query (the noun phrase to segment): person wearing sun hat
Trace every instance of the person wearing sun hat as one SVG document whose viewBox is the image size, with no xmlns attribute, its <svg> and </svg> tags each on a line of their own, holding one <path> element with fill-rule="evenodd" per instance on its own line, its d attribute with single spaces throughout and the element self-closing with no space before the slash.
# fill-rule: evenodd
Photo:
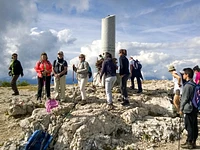
<svg viewBox="0 0 200 150">
<path fill-rule="evenodd" d="M 177 72 L 175 67 L 173 65 L 169 65 L 168 70 L 172 75 L 173 79 L 172 80 L 174 84 L 174 89 L 173 91 L 175 95 L 174 95 L 173 99 L 173 103 L 176 108 L 177 112 L 181 111 L 180 110 L 180 99 L 182 92 L 183 87 L 183 83 L 182 79 L 181 74 Z"/>
<path fill-rule="evenodd" d="M 66 78 L 68 65 L 66 60 L 64 60 L 64 55 L 63 51 L 58 51 L 57 55 L 57 59 L 55 61 L 54 59 L 53 65 L 53 69 L 52 69 L 54 76 L 54 80 L 55 94 L 55 98 L 58 99 L 63 102 L 64 100 L 65 102 L 65 92 Z M 60 90 L 60 96 L 59 93 L 59 88 Z"/>
</svg>

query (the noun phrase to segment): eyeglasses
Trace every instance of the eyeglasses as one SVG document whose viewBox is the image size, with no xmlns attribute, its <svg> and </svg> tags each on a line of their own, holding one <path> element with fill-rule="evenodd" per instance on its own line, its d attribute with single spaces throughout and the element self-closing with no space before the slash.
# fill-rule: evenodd
<svg viewBox="0 0 200 150">
<path fill-rule="evenodd" d="M 80 57 L 78 58 L 82 58 L 84 57 Z"/>
<path fill-rule="evenodd" d="M 58 53 L 58 55 L 62 55 L 64 54 Z"/>
</svg>

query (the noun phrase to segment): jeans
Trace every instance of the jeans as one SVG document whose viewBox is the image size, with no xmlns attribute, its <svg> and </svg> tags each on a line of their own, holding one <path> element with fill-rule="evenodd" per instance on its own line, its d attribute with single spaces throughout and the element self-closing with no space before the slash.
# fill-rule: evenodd
<svg viewBox="0 0 200 150">
<path fill-rule="evenodd" d="M 122 97 L 126 99 L 128 97 L 127 90 L 127 81 L 129 77 L 129 74 L 124 75 L 121 79 L 120 87 L 121 91 L 121 95 L 124 96 Z"/>
<path fill-rule="evenodd" d="M 55 93 L 55 97 L 58 98 L 58 97 L 63 100 L 65 100 L 65 89 L 66 81 L 66 77 L 64 74 L 63 76 L 59 78 L 55 78 L 54 76 L 54 83 Z M 60 97 L 59 94 L 59 88 L 60 90 Z"/>
<path fill-rule="evenodd" d="M 79 84 L 81 94 L 82 100 L 86 100 L 86 96 L 85 87 L 88 81 L 88 76 L 85 78 L 79 78 L 78 81 L 78 86 Z"/>
<path fill-rule="evenodd" d="M 134 89 L 135 88 L 134 83 L 134 79 L 136 78 L 138 86 L 138 91 L 142 91 L 142 85 L 140 77 L 138 77 L 132 76 L 131 79 L 131 87 Z"/>
<path fill-rule="evenodd" d="M 38 95 L 36 96 L 41 97 L 42 91 L 42 89 L 44 85 L 44 81 L 45 81 L 45 85 L 46 93 L 47 97 L 50 97 L 50 88 L 51 76 L 47 76 L 42 78 L 38 77 Z"/>
<path fill-rule="evenodd" d="M 110 104 L 112 103 L 112 88 L 116 80 L 116 76 L 111 76 L 113 77 L 109 77 L 105 78 L 105 88 L 107 99 L 107 103 Z"/>
<path fill-rule="evenodd" d="M 189 142 L 196 142 L 196 140 L 198 136 L 198 124 L 197 117 L 198 113 L 196 109 L 194 107 L 192 111 L 192 112 L 188 114 L 185 114 L 185 128 L 187 131 L 188 132 L 187 139 L 186 141 Z"/>
<path fill-rule="evenodd" d="M 12 78 L 11 83 L 12 91 L 13 89 L 14 93 L 19 94 L 19 92 L 16 84 L 17 80 L 19 77 L 19 75 L 13 75 Z"/>
</svg>

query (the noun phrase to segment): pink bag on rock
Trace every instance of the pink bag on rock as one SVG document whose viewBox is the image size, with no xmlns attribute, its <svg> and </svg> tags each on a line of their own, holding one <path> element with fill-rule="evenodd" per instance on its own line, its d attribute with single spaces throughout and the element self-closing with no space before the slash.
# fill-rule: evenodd
<svg viewBox="0 0 200 150">
<path fill-rule="evenodd" d="M 50 113 L 52 109 L 58 107 L 58 101 L 54 99 L 51 99 L 47 100 L 45 104 L 46 110 L 49 114 Z"/>
</svg>

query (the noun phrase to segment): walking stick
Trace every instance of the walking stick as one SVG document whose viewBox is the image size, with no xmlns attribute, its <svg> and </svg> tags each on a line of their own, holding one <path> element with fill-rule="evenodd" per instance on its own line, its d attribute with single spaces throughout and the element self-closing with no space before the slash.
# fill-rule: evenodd
<svg viewBox="0 0 200 150">
<path fill-rule="evenodd" d="M 179 127 L 178 140 L 178 150 L 180 150 L 180 140 L 181 128 L 181 117 L 180 115 L 179 122 Z"/>
</svg>

